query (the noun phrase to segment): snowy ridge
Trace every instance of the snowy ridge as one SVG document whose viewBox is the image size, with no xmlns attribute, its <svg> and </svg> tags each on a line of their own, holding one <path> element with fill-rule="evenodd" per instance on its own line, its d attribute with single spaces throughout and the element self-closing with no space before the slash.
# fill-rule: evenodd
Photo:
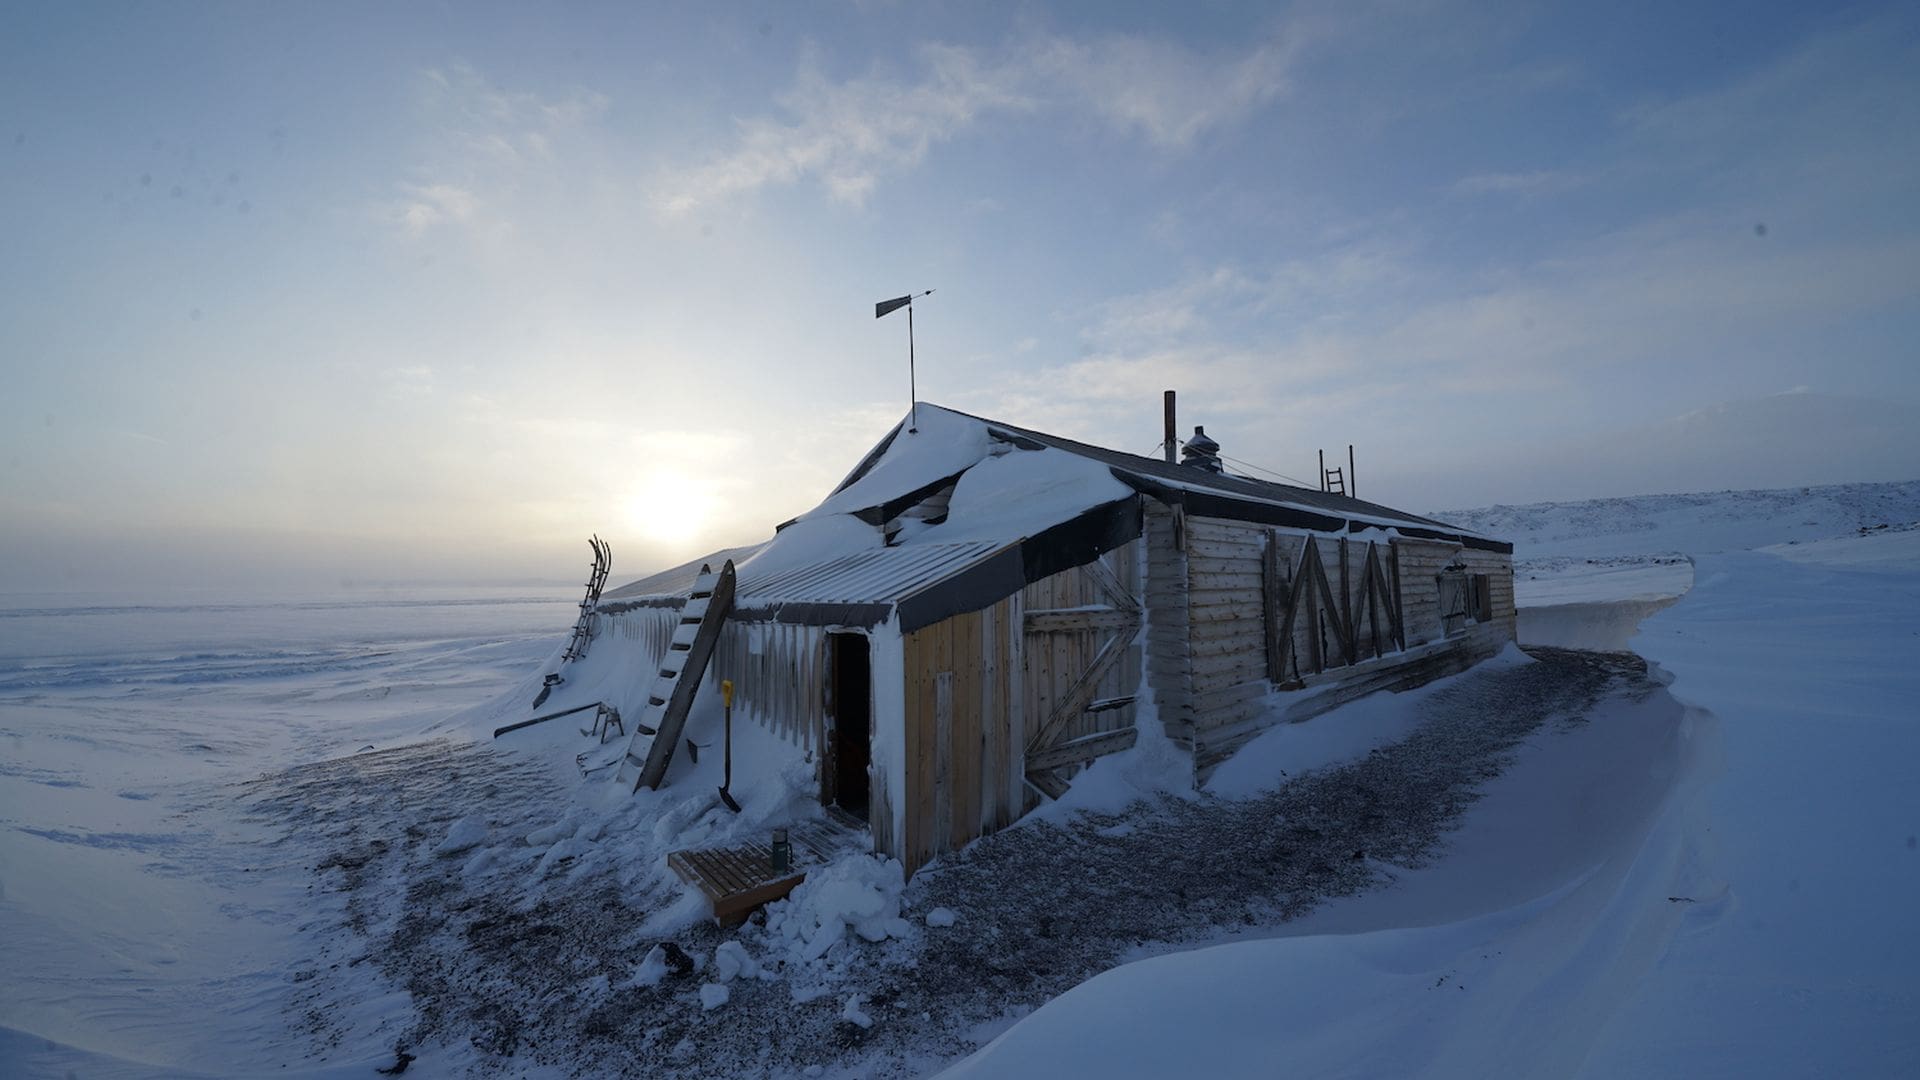
<svg viewBox="0 0 1920 1080">
<path fill-rule="evenodd" d="M 1607 556 L 1675 552 L 1694 555 L 1845 536 L 1870 527 L 1920 522 L 1920 480 L 1902 482 L 1653 495 L 1444 511 L 1429 515 L 1514 542 L 1516 559 L 1544 556 Z"/>
</svg>

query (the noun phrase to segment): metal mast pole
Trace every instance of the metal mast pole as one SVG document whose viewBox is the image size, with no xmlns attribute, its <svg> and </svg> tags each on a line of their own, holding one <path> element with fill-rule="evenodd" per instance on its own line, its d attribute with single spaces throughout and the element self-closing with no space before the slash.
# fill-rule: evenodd
<svg viewBox="0 0 1920 1080">
<path fill-rule="evenodd" d="M 908 309 L 909 337 L 910 415 L 908 432 L 917 433 L 917 379 L 912 300 L 932 294 L 930 289 L 918 294 L 912 294 L 876 303 L 875 308 L 876 319 L 902 307 Z"/>
</svg>

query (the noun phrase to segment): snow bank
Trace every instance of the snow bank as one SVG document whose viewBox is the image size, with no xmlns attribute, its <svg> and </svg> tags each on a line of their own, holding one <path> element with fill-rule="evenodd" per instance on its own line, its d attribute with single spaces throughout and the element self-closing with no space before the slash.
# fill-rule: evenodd
<svg viewBox="0 0 1920 1080">
<path fill-rule="evenodd" d="M 1694 592 L 1649 620 L 1634 646 L 1671 675 L 1671 695 L 1616 699 L 1576 727 L 1535 737 L 1508 772 L 1489 783 L 1438 862 L 1285 926 L 1281 936 L 1156 957 L 1110 970 L 1052 1001 L 950 1071 L 949 1076 L 1216 1075 L 1896 1076 L 1920 1074 L 1920 1031 L 1910 1023 L 1920 941 L 1911 913 L 1920 909 L 1920 826 L 1909 773 L 1920 752 L 1920 670 L 1912 663 L 1920 629 L 1920 573 L 1883 540 L 1873 554 L 1839 543 L 1799 562 L 1752 552 L 1702 558 Z"/>
<path fill-rule="evenodd" d="M 1625 651 L 1645 619 L 1675 602 L 1676 596 L 1656 599 L 1627 599 L 1602 602 L 1556 604 L 1518 608 L 1516 624 L 1516 638 L 1520 644 L 1563 648 L 1614 651 Z"/>
<path fill-rule="evenodd" d="M 1572 731 L 1536 735 L 1516 766 L 1488 784 L 1439 861 L 1421 870 L 1395 870 L 1391 886 L 1332 904 L 1278 929 L 1279 936 L 1154 957 L 1107 971 L 1043 1006 L 947 1074 L 956 1077 L 1091 1075 L 1315 1076 L 1320 1075 L 1461 1077 L 1563 1075 L 1575 1068 L 1609 1004 L 1620 999 L 1691 910 L 1668 903 L 1692 858 L 1692 807 L 1704 773 L 1697 764 L 1712 732 L 1692 727 L 1677 704 L 1660 697 L 1640 704 L 1617 699 L 1615 709 Z"/>
<path fill-rule="evenodd" d="M 1074 777 L 1070 787 L 1060 799 L 1048 801 L 1021 818 L 1016 827 L 1045 822 L 1058 823 L 1085 814 L 1109 816 L 1119 815 L 1135 804 L 1168 797 L 1192 798 L 1192 756 L 1178 748 L 1166 736 L 1152 702 L 1142 699 L 1136 711 L 1137 742 L 1131 749 L 1097 759 Z"/>
<path fill-rule="evenodd" d="M 1920 525 L 1910 524 L 1903 527 L 1891 527 L 1866 531 L 1854 536 L 1801 543 L 1789 543 L 1770 546 L 1761 550 L 1792 561 L 1838 567 L 1871 568 L 1899 571 L 1920 570 Z"/>
<path fill-rule="evenodd" d="M 1677 551 L 1644 555 L 1578 558 L 1562 556 L 1518 558 L 1514 567 L 1516 604 L 1522 608 L 1559 604 L 1665 599 L 1681 596 L 1692 586 L 1692 560 Z"/>
<path fill-rule="evenodd" d="M 1374 749 L 1403 740 L 1418 724 L 1420 711 L 1412 706 L 1473 673 L 1468 671 L 1403 692 L 1381 691 L 1301 722 L 1279 724 L 1253 739 L 1215 769 L 1204 790 L 1228 798 L 1250 798 L 1271 790 L 1304 773 L 1336 766 L 1361 758 Z M 1533 662 L 1511 643 L 1499 653 L 1474 669 L 1485 670 Z"/>
<path fill-rule="evenodd" d="M 1862 528 L 1920 521 L 1920 480 L 1906 482 L 1644 496 L 1437 512 L 1431 516 L 1514 542 L 1518 558 L 1556 555 L 1585 557 L 1672 552 L 1695 554 L 1748 550 L 1768 545 L 1853 535 Z"/>
<path fill-rule="evenodd" d="M 844 940 L 848 929 L 870 943 L 910 934 L 910 925 L 900 917 L 900 900 L 904 887 L 904 874 L 899 862 L 852 855 L 809 873 L 807 879 L 787 898 L 766 907 L 765 935 L 776 947 L 784 945 L 788 962 L 802 966 L 819 960 Z"/>
<path fill-rule="evenodd" d="M 1749 552 L 1701 559 L 1698 585 L 1684 602 L 1649 620 L 1634 646 L 1669 674 L 1674 696 L 1717 714 L 1725 730 L 1723 774 L 1707 796 L 1715 836 L 1710 871 L 1728 899 L 1716 903 L 1710 886 L 1690 899 L 1717 912 L 1678 938 L 1608 1026 L 1588 1067 L 1592 1075 L 1670 1074 L 1884 1076 L 1920 1074 L 1920 1029 L 1912 1024 L 1920 946 L 1913 913 L 1920 908 L 1920 804 L 1913 796 L 1912 762 L 1920 759 L 1920 666 L 1920 566 L 1895 553 L 1910 541 L 1870 537 L 1803 546 L 1796 560 Z"/>
</svg>

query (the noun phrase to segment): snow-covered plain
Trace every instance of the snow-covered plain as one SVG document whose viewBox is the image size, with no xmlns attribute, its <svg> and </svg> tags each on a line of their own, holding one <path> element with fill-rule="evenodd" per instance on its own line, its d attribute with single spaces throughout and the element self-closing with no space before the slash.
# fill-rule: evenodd
<svg viewBox="0 0 1920 1080">
<path fill-rule="evenodd" d="M 958 1034 L 873 993 L 879 974 L 933 955 L 930 935 L 995 936 L 990 912 L 937 865 L 903 891 L 881 863 L 821 873 L 761 925 L 683 957 L 639 946 L 631 966 L 554 985 L 554 1010 L 588 1019 L 637 1001 L 660 1017 L 665 986 L 690 1032 L 791 1008 L 815 1017 L 826 1075 L 953 1070 L 956 1075 L 1893 1075 L 1920 1074 L 1917 804 L 1904 772 L 1920 752 L 1913 660 L 1920 654 L 1920 484 L 1663 498 L 1436 516 L 1519 539 L 1526 607 L 1663 605 L 1630 642 L 1671 686 L 1602 699 L 1582 721 L 1541 726 L 1424 865 L 1363 864 L 1388 886 L 1325 902 L 1289 922 L 1163 928 L 1166 942 L 1042 1005 L 1009 999 L 1003 1019 Z M 659 870 L 666 847 L 806 818 L 805 782 L 758 765 L 751 725 L 735 729 L 738 817 L 716 809 L 717 756 L 677 757 L 672 785 L 638 800 L 580 780 L 571 718 L 489 745 L 491 724 L 519 716 L 573 616 L 573 590 L 287 598 L 3 597 L 0 610 L 0 1076 L 362 1075 L 391 1063 L 422 1010 L 451 1008 L 460 988 L 410 990 L 379 950 L 410 941 L 434 964 L 436 934 L 510 968 L 518 919 L 535 920 L 596 879 L 653 903 L 646 925 L 587 926 L 624 948 L 699 927 L 702 913 Z M 1011 839 L 1043 849 L 1060 820 L 1089 813 L 1093 841 L 1123 845 L 1155 829 L 1170 805 L 1254 799 L 1298 775 L 1369 758 L 1420 732 L 1420 710 L 1445 687 L 1372 698 L 1256 741 L 1199 796 L 1174 794 L 1155 739 L 1095 767 L 1067 799 Z M 509 1062 L 514 1076 L 567 1072 L 461 1037 L 421 1047 L 408 1075 L 444 1076 Z M 573 667 L 551 708 L 595 699 L 621 675 L 600 653 Z M 408 926 L 409 913 L 441 918 L 440 897 L 469 906 L 459 927 Z M 720 710 L 703 695 L 689 733 L 711 747 Z"/>
<path fill-rule="evenodd" d="M 312 855 L 276 847 L 279 828 L 241 813 L 239 786 L 270 771 L 417 739 L 445 727 L 451 713 L 490 700 L 545 659 L 576 602 L 559 589 L 419 589 L 268 598 L 194 594 L 137 597 L 45 594 L 0 597 L 0 973 L 0 1075 L 260 1075 L 309 1060 L 310 1046 L 282 1015 L 293 974 L 310 951 Z M 338 1065 L 347 1075 L 365 1075 L 363 1058 Z"/>
</svg>

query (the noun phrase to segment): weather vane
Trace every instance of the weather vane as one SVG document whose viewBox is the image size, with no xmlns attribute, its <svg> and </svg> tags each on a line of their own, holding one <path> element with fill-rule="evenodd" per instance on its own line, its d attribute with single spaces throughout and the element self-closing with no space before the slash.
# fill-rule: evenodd
<svg viewBox="0 0 1920 1080">
<path fill-rule="evenodd" d="M 909 339 L 910 397 L 910 434 L 917 432 L 917 385 L 915 371 L 912 301 L 931 294 L 934 290 L 930 289 L 918 294 L 912 294 L 875 303 L 875 318 L 880 318 L 902 307 L 908 309 Z"/>
</svg>

